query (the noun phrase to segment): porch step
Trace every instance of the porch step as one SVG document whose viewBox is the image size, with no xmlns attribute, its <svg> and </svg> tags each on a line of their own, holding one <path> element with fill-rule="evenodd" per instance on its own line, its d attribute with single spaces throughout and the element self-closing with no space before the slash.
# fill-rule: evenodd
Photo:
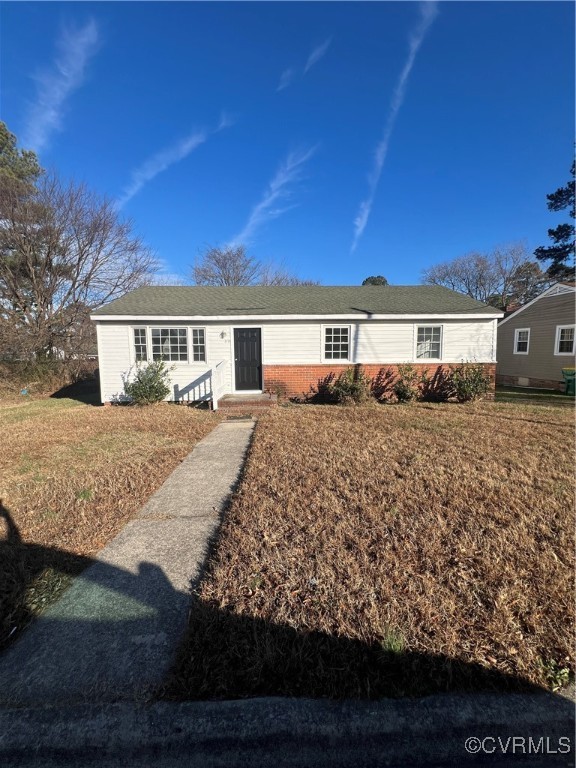
<svg viewBox="0 0 576 768">
<path fill-rule="evenodd" d="M 218 400 L 218 408 L 223 410 L 246 411 L 261 411 L 277 405 L 277 395 L 273 394 L 239 395 L 225 395 Z"/>
</svg>

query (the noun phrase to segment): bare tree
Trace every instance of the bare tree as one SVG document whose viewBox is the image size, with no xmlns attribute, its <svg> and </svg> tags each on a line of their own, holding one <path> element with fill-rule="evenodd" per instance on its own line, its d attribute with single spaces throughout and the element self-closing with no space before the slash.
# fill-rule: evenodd
<svg viewBox="0 0 576 768">
<path fill-rule="evenodd" d="M 255 284 L 258 280 L 260 269 L 260 264 L 255 258 L 248 255 L 244 246 L 222 248 L 210 247 L 201 259 L 196 262 L 192 269 L 192 277 L 194 282 L 199 285 L 220 286 L 239 286 Z"/>
<path fill-rule="evenodd" d="M 309 285 L 307 286 L 319 285 L 318 281 L 304 280 L 293 275 L 282 266 L 278 266 L 271 263 L 266 263 L 261 265 L 260 272 L 258 280 L 258 284 L 262 285 L 277 286 L 286 286 Z"/>
<path fill-rule="evenodd" d="M 90 192 L 84 184 L 64 183 L 54 174 L 43 175 L 31 193 L 24 197 L 6 177 L 0 176 L 0 328 L 13 336 L 12 347 L 17 347 L 20 354 L 50 357 L 57 350 L 67 350 L 74 347 L 74 340 L 86 335 L 86 320 L 91 310 L 149 281 L 156 266 L 155 258 L 138 237 L 133 234 L 131 222 L 120 219 L 113 203 Z"/>
<path fill-rule="evenodd" d="M 245 246 L 240 245 L 222 248 L 210 247 L 205 253 L 192 267 L 192 279 L 196 285 L 218 286 L 277 285 L 315 285 L 315 282 L 302 280 L 292 275 L 281 266 L 262 262 L 247 253 Z"/>
<path fill-rule="evenodd" d="M 522 304 L 532 299 L 550 283 L 548 277 L 540 268 L 536 262 L 530 260 L 528 252 L 523 243 L 514 243 L 496 248 L 488 254 L 473 252 L 449 261 L 432 266 L 422 272 L 422 278 L 425 283 L 443 286 L 467 295 L 479 301 L 504 309 L 511 304 Z"/>
</svg>

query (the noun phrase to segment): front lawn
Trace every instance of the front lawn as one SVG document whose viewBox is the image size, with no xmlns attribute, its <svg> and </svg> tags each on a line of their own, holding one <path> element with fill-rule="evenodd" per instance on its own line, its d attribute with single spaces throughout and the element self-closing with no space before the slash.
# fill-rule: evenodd
<svg viewBox="0 0 576 768">
<path fill-rule="evenodd" d="M 259 420 L 242 482 L 224 522 L 206 575 L 194 595 L 188 634 L 183 644 L 165 695 L 176 698 L 218 698 L 264 695 L 363 697 L 423 694 L 443 690 L 525 689 L 531 685 L 558 688 L 573 668 L 573 480 L 574 450 L 572 413 L 561 408 L 485 403 L 461 405 L 420 404 L 358 407 L 303 406 L 280 408 Z"/>
<path fill-rule="evenodd" d="M 40 400 L 0 406 L 0 432 L 2 439 L 0 454 L 0 649 L 16 636 L 26 624 L 66 587 L 71 577 L 90 564 L 92 555 L 105 545 L 139 509 L 199 440 L 211 431 L 218 421 L 216 414 L 165 404 L 148 407 L 95 407 L 70 399 L 40 399 Z"/>
<path fill-rule="evenodd" d="M 547 405 L 554 405 L 574 408 L 575 402 L 575 397 L 556 390 L 497 385 L 495 395 L 496 402 L 525 403 L 529 403 Z"/>
</svg>

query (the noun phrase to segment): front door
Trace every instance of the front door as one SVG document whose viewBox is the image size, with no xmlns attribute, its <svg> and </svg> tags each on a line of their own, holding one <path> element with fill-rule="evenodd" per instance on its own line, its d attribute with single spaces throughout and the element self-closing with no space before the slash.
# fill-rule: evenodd
<svg viewBox="0 0 576 768">
<path fill-rule="evenodd" d="M 236 391 L 245 390 L 262 390 L 261 330 L 257 328 L 235 328 L 234 333 L 235 379 L 235 387 Z"/>
</svg>

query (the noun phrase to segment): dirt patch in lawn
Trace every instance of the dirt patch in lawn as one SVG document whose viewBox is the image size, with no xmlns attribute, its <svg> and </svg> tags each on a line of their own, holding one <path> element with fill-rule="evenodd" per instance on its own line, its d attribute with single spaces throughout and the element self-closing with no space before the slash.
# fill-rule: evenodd
<svg viewBox="0 0 576 768">
<path fill-rule="evenodd" d="M 423 694 L 444 690 L 524 689 L 532 684 L 556 689 L 573 669 L 573 415 L 553 408 L 483 403 L 466 405 L 415 404 L 406 406 L 281 408 L 259 420 L 242 483 L 225 520 L 206 576 L 195 593 L 188 631 L 166 695 L 180 699 L 269 695 L 368 697 Z"/>
<path fill-rule="evenodd" d="M 70 578 L 91 563 L 91 557 L 109 541 L 139 509 L 199 440 L 211 431 L 219 420 L 215 414 L 166 404 L 144 408 L 130 407 L 104 408 L 78 404 L 75 400 L 49 399 L 0 408 L 2 447 L 0 454 L 0 648 L 9 641 L 68 584 Z"/>
</svg>

